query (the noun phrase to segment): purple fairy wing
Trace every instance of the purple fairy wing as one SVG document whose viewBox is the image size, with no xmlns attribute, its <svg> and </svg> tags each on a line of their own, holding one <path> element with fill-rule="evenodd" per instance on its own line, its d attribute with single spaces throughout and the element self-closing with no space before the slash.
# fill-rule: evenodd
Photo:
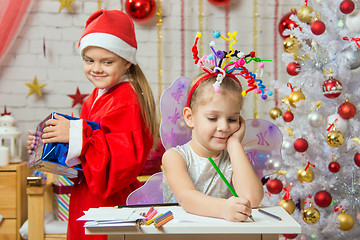
<svg viewBox="0 0 360 240">
<path fill-rule="evenodd" d="M 161 118 L 160 129 L 160 135 L 162 143 L 165 148 L 166 149 L 187 143 L 191 138 L 191 130 L 186 124 L 183 118 L 183 109 L 186 105 L 188 89 L 192 79 L 185 77 L 178 77 L 171 85 L 171 86 L 164 91 L 161 96 L 160 103 Z"/>
<path fill-rule="evenodd" d="M 265 176 L 273 174 L 280 170 L 282 159 L 281 154 L 282 138 L 283 140 L 282 134 L 280 130 L 276 125 L 271 122 L 261 119 L 250 119 L 246 121 L 246 130 L 244 138 L 242 144 L 249 160 L 252 164 L 255 171 L 257 175 L 260 179 Z"/>
<path fill-rule="evenodd" d="M 163 203 L 163 172 L 159 172 L 154 174 L 147 180 L 143 186 L 137 189 L 131 193 L 128 197 L 126 201 L 126 205 L 130 205 L 151 204 L 158 204 Z"/>
</svg>

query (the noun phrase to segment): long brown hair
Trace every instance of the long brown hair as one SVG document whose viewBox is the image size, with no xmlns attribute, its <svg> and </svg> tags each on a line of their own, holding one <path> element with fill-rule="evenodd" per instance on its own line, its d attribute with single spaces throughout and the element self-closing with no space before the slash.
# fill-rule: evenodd
<svg viewBox="0 0 360 240">
<path fill-rule="evenodd" d="M 132 64 L 125 74 L 129 76 L 130 82 L 136 93 L 137 94 L 141 110 L 145 122 L 146 122 L 152 133 L 153 138 L 154 142 L 153 148 L 155 148 L 159 134 L 159 129 L 157 117 L 156 106 L 151 87 L 150 86 L 144 74 L 139 65 Z"/>
</svg>

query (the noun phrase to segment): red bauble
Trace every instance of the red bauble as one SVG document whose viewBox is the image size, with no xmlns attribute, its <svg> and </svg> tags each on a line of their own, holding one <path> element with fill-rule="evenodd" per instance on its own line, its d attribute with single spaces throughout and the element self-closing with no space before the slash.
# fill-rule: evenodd
<svg viewBox="0 0 360 240">
<path fill-rule="evenodd" d="M 360 167 L 360 153 L 356 153 L 354 157 L 354 161 L 357 166 Z"/>
<path fill-rule="evenodd" d="M 277 194 L 281 192 L 283 188 L 283 184 L 282 183 L 279 179 L 275 178 L 275 179 L 268 180 L 267 184 L 266 185 L 268 191 L 273 194 Z"/>
<path fill-rule="evenodd" d="M 341 12 L 345 14 L 349 14 L 354 11 L 355 6 L 354 2 L 350 0 L 345 0 L 341 2 L 339 7 Z"/>
<path fill-rule="evenodd" d="M 127 0 L 125 4 L 125 10 L 130 17 L 135 21 L 140 22 L 144 22 L 148 20 L 155 14 L 156 10 L 156 4 L 155 0 Z"/>
<path fill-rule="evenodd" d="M 287 73 L 292 76 L 294 76 L 298 75 L 299 72 L 301 68 L 299 64 L 295 62 L 292 62 L 288 64 L 286 68 Z"/>
<path fill-rule="evenodd" d="M 325 97 L 330 98 L 335 98 L 339 96 L 342 92 L 342 84 L 338 80 L 331 77 L 328 80 L 324 81 L 322 88 L 323 92 Z"/>
<path fill-rule="evenodd" d="M 329 206 L 331 204 L 332 200 L 332 196 L 326 191 L 322 190 L 322 191 L 317 192 L 314 197 L 314 200 L 316 204 L 320 207 L 324 208 Z"/>
<path fill-rule="evenodd" d="M 318 20 L 314 22 L 311 25 L 311 31 L 316 35 L 320 35 L 324 33 L 326 28 L 325 24 L 322 21 Z"/>
<path fill-rule="evenodd" d="M 308 148 L 308 143 L 305 139 L 301 138 L 299 138 L 295 140 L 294 143 L 294 149 L 298 152 L 305 152 Z"/>
<path fill-rule="evenodd" d="M 289 111 L 287 111 L 283 114 L 283 118 L 285 122 L 291 122 L 294 118 L 294 116 L 292 112 L 288 110 Z"/>
<path fill-rule="evenodd" d="M 285 35 L 283 34 L 284 30 L 288 29 L 292 29 L 298 27 L 298 25 L 293 21 L 289 18 L 292 15 L 297 15 L 297 11 L 295 9 L 290 12 L 284 15 L 282 19 L 280 20 L 278 28 L 279 32 L 283 39 L 285 39 L 290 36 L 289 35 Z"/>
<path fill-rule="evenodd" d="M 331 162 L 328 166 L 329 171 L 333 173 L 335 173 L 339 171 L 340 169 L 340 164 L 337 162 L 333 162 L 335 161 Z"/>
<path fill-rule="evenodd" d="M 232 0 L 207 0 L 214 5 L 221 6 L 229 4 L 231 1 Z"/>
<path fill-rule="evenodd" d="M 299 235 L 297 234 L 282 234 L 285 238 L 290 239 L 294 239 Z"/>
<path fill-rule="evenodd" d="M 338 113 L 342 119 L 349 119 L 353 118 L 356 114 L 356 107 L 351 103 L 347 101 L 346 102 L 341 104 L 338 109 Z"/>
</svg>

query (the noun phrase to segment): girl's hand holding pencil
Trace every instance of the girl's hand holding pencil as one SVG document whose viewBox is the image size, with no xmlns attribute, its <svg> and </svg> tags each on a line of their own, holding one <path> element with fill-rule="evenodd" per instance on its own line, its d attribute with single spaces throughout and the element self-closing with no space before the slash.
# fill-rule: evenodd
<svg viewBox="0 0 360 240">
<path fill-rule="evenodd" d="M 231 197 L 225 201 L 222 207 L 223 218 L 228 221 L 234 222 L 243 221 L 247 220 L 251 215 L 251 205 L 250 201 L 243 197 L 233 197 L 235 196 Z"/>
<path fill-rule="evenodd" d="M 251 204 L 249 200 L 248 200 L 243 197 L 239 197 L 231 185 L 217 166 L 211 157 L 208 158 L 208 159 L 221 178 L 227 186 L 233 195 L 233 197 L 229 198 L 226 202 L 223 213 L 225 214 L 223 218 L 229 221 L 244 221 L 249 217 L 253 222 L 254 220 L 251 214 Z M 229 205 L 229 209 L 227 212 L 226 205 Z M 240 210 L 241 205 L 246 207 L 244 208 L 243 206 Z M 236 214 L 233 213 L 238 213 Z M 239 219 L 244 219 L 242 220 Z"/>
</svg>

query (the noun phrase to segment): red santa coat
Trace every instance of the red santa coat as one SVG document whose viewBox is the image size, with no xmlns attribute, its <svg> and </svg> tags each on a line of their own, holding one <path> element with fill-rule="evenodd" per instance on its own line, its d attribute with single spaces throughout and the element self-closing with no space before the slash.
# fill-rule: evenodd
<svg viewBox="0 0 360 240">
<path fill-rule="evenodd" d="M 144 123 L 136 94 L 129 82 L 123 82 L 113 87 L 107 91 L 94 102 L 98 93 L 98 89 L 95 89 L 86 101 L 84 102 L 80 117 L 82 119 L 100 123 L 101 130 L 94 130 L 83 120 L 83 142 L 81 155 L 79 156 L 83 170 L 75 180 L 70 199 L 68 231 L 67 236 L 67 240 L 71 240 L 94 239 L 99 240 L 107 239 L 107 236 L 90 236 L 84 234 L 84 221 L 79 221 L 75 220 L 83 215 L 83 211 L 87 211 L 90 208 L 95 208 L 107 206 L 125 205 L 127 196 L 134 190 L 140 186 L 137 177 L 141 171 L 152 146 L 153 142 L 151 131 Z"/>
</svg>

